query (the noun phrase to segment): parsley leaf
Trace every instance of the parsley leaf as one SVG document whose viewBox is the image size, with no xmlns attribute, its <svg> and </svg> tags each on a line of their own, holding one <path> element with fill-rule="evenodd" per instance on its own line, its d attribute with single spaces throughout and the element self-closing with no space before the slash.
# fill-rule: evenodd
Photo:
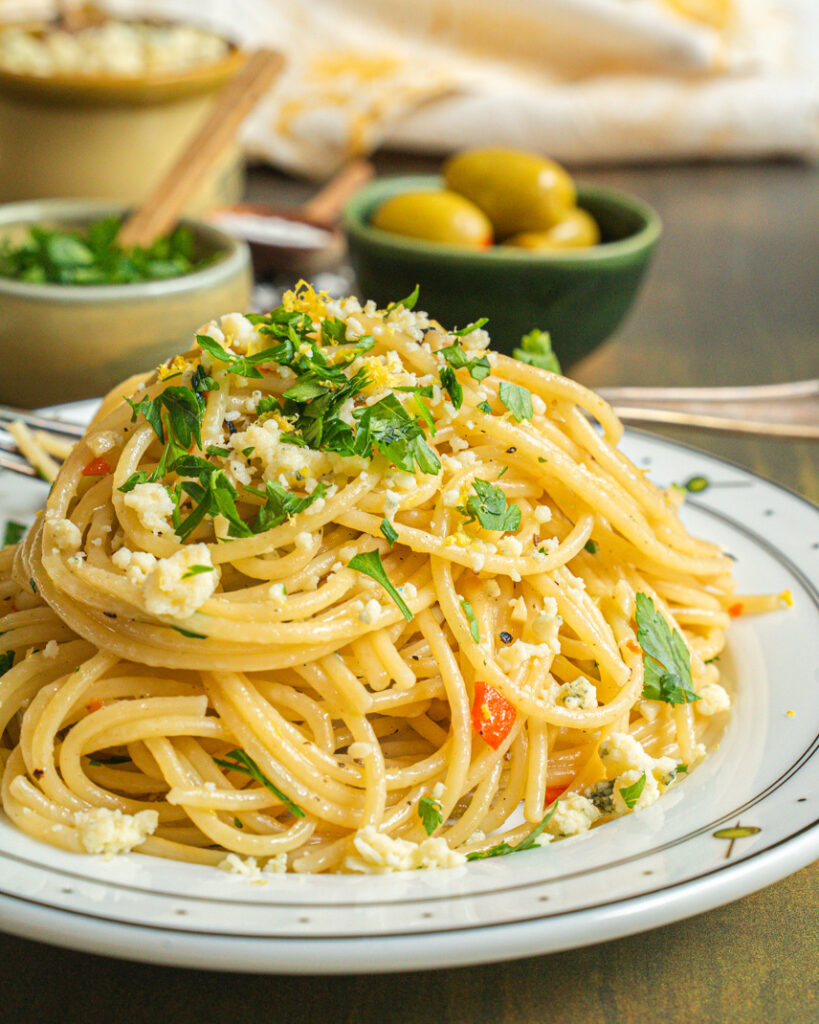
<svg viewBox="0 0 819 1024">
<path fill-rule="evenodd" d="M 461 385 L 457 380 L 454 370 L 450 366 L 440 367 L 439 374 L 441 384 L 445 391 L 449 394 L 453 407 L 457 410 L 461 408 L 463 401 L 463 389 Z"/>
<path fill-rule="evenodd" d="M 366 454 L 361 449 L 360 434 L 367 439 L 367 447 L 371 443 L 392 463 L 406 472 L 415 472 L 415 463 L 422 472 L 436 476 L 441 468 L 440 460 L 424 439 L 423 430 L 407 412 L 393 394 L 389 394 L 379 401 L 363 409 L 355 410 L 353 414 L 358 421 L 358 431 L 356 435 L 357 454 Z"/>
<path fill-rule="evenodd" d="M 517 422 L 531 419 L 533 414 L 531 395 L 527 389 L 519 385 L 503 381 L 499 387 L 499 396 L 501 401 L 512 414 Z"/>
<path fill-rule="evenodd" d="M 521 339 L 521 347 L 514 349 L 513 354 L 516 359 L 539 368 L 559 374 L 562 372 L 560 364 L 553 350 L 549 333 L 535 328 Z"/>
<path fill-rule="evenodd" d="M 591 554 L 596 554 L 598 550 L 598 546 L 596 541 L 589 539 L 584 546 L 585 551 Z"/>
<path fill-rule="evenodd" d="M 387 312 L 389 312 L 396 308 L 401 307 L 407 310 L 413 310 L 418 300 L 420 291 L 420 287 L 417 283 L 415 287 L 410 295 L 403 299 L 396 302 L 391 302 L 387 308 Z"/>
<path fill-rule="evenodd" d="M 412 613 L 393 584 L 389 579 L 383 566 L 379 550 L 375 549 L 369 552 L 355 555 L 348 564 L 348 567 L 372 578 L 385 589 L 397 606 L 406 620 L 410 621 L 413 617 Z"/>
<path fill-rule="evenodd" d="M 556 800 L 539 824 L 522 840 L 517 844 L 513 846 L 504 841 L 486 850 L 474 852 L 467 854 L 467 860 L 470 861 L 489 858 L 517 852 L 523 852 L 537 846 L 537 840 L 543 832 L 546 826 L 553 816 L 560 801 Z"/>
<path fill-rule="evenodd" d="M 464 598 L 461 602 L 461 607 L 468 621 L 471 636 L 476 643 L 480 643 L 480 635 L 479 626 L 472 605 Z"/>
<path fill-rule="evenodd" d="M 305 812 L 272 783 L 262 772 L 254 760 L 241 749 L 236 748 L 230 751 L 225 757 L 231 760 L 214 758 L 215 762 L 222 767 L 231 770 L 240 772 L 249 776 L 264 786 L 280 800 L 292 815 L 301 818 L 305 816 Z"/>
<path fill-rule="evenodd" d="M 690 664 L 690 652 L 677 630 L 672 632 L 666 620 L 656 609 L 652 600 L 645 593 L 637 593 L 636 598 L 636 608 L 635 617 L 638 628 L 638 641 L 644 653 L 644 685 L 642 696 L 647 699 L 663 701 L 672 704 L 690 703 L 701 698 L 693 691 Z"/>
<path fill-rule="evenodd" d="M 459 345 L 455 344 L 443 348 L 439 351 L 449 366 L 455 369 L 466 368 L 472 378 L 479 382 L 490 374 L 491 368 L 488 357 L 484 355 L 476 357 L 470 360 Z"/>
<path fill-rule="evenodd" d="M 28 529 L 26 525 L 9 519 L 6 523 L 3 541 L 3 547 L 17 544 L 25 535 Z"/>
<path fill-rule="evenodd" d="M 192 565 L 189 569 L 181 578 L 182 580 L 196 576 L 205 573 L 214 571 L 214 566 L 196 565 Z"/>
<path fill-rule="evenodd" d="M 507 505 L 506 495 L 501 488 L 481 479 L 476 479 L 472 481 L 475 494 L 468 497 L 466 506 L 458 506 L 457 510 L 467 517 L 467 523 L 477 520 L 484 529 L 515 533 L 521 525 L 521 509 L 515 504 Z"/>
<path fill-rule="evenodd" d="M 160 441 L 165 443 L 165 433 L 163 423 L 163 409 L 167 414 L 166 418 L 170 437 L 187 451 L 194 440 L 201 449 L 201 429 L 202 407 L 195 392 L 190 388 L 179 386 L 173 386 L 167 388 L 153 399 L 146 398 L 137 403 L 127 398 L 124 399 L 132 408 L 131 422 L 135 422 L 140 412 L 152 427 Z"/>
<path fill-rule="evenodd" d="M 391 548 L 398 538 L 398 533 L 386 517 L 382 519 L 380 526 L 380 531 L 388 542 Z"/>
<path fill-rule="evenodd" d="M 644 771 L 638 780 L 630 786 L 620 788 L 619 792 L 626 805 L 630 810 L 634 808 L 642 793 L 646 782 L 646 775 Z"/>
<path fill-rule="evenodd" d="M 428 796 L 422 796 L 418 802 L 418 814 L 421 819 L 424 828 L 428 836 L 432 835 L 435 830 L 442 824 L 442 814 L 441 803 Z"/>
<path fill-rule="evenodd" d="M 15 650 L 8 650 L 0 656 L 0 676 L 4 675 L 14 664 L 15 656 Z"/>
<path fill-rule="evenodd" d="M 484 400 L 477 405 L 477 408 L 483 412 L 488 415 L 492 415 L 492 410 L 491 406 L 488 401 Z"/>
<path fill-rule="evenodd" d="M 488 318 L 482 317 L 463 328 L 451 331 L 454 336 L 461 337 L 465 336 L 482 327 L 488 322 Z"/>
<path fill-rule="evenodd" d="M 326 485 L 318 484 L 312 493 L 302 498 L 296 496 L 277 481 L 267 481 L 265 487 L 266 504 L 260 509 L 252 531 L 259 534 L 280 525 L 284 522 L 303 512 L 326 493 Z"/>
<path fill-rule="evenodd" d="M 199 639 L 208 639 L 207 635 L 198 633 L 176 626 L 168 624 L 171 629 L 188 638 Z"/>
<path fill-rule="evenodd" d="M 262 372 L 257 369 L 257 364 L 274 361 L 277 350 L 276 347 L 267 348 L 253 355 L 243 355 L 232 353 L 227 351 L 213 339 L 206 335 L 196 334 L 196 340 L 200 347 L 211 354 L 215 359 L 227 365 L 229 373 L 248 378 L 263 378 Z"/>
</svg>

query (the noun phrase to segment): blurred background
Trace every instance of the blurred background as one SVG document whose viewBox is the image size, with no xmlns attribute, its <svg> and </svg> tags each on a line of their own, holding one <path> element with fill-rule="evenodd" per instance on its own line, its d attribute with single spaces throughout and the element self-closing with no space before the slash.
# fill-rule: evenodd
<svg viewBox="0 0 819 1024">
<path fill-rule="evenodd" d="M 643 350 L 662 332 L 737 331 L 731 307 L 754 300 L 771 275 L 769 261 L 787 259 L 794 278 L 772 291 L 770 324 L 787 331 L 793 308 L 787 296 L 815 273 L 816 157 L 819 150 L 819 9 L 814 0 L 452 0 L 107 0 L 98 4 L 0 0 L 0 352 L 13 360 L 22 346 L 46 368 L 30 387 L 0 385 L 0 400 L 35 406 L 90 396 L 178 349 L 197 324 L 230 306 L 270 307 L 301 276 L 336 294 L 357 289 L 383 303 L 421 283 L 421 305 L 450 325 L 487 314 L 495 344 L 510 351 L 532 327 L 547 330 L 564 367 L 600 366 L 610 337 L 630 339 L 605 382 L 637 383 L 653 373 Z M 219 140 L 201 128 L 231 87 L 251 52 L 262 48 L 280 53 L 284 63 Z M 106 217 L 122 217 L 147 202 L 170 208 L 164 234 L 111 234 L 102 271 L 82 232 Z M 684 377 L 689 349 L 681 343 L 654 372 L 665 384 Z M 161 239 L 137 274 L 132 256 L 110 248 L 127 235 L 145 247 Z M 174 209 L 174 163 L 203 164 Z M 170 234 L 180 213 L 193 217 L 186 264 Z M 443 161 L 476 148 L 485 155 L 458 178 Z M 675 307 L 685 275 L 698 292 L 687 321 Z M 709 244 L 707 292 L 720 299 L 702 304 L 703 240 L 709 230 L 723 252 Z M 714 348 L 712 382 L 736 382 L 737 366 L 722 366 Z M 74 234 L 72 243 L 30 234 L 38 226 Z M 500 194 L 518 206 L 512 219 L 491 206 Z M 253 292 L 243 243 L 232 249 L 228 236 L 251 243 Z M 644 274 L 654 259 L 668 262 L 668 273 Z"/>
</svg>

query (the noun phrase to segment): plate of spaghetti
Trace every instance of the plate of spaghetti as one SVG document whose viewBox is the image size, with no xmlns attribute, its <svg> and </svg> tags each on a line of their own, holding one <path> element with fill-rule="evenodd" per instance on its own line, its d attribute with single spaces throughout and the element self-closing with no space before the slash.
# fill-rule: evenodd
<svg viewBox="0 0 819 1024">
<path fill-rule="evenodd" d="M 267 315 L 228 314 L 200 328 L 189 351 L 115 390 L 86 415 L 88 430 L 59 465 L 34 446 L 29 452 L 53 483 L 2 481 L 7 544 L 0 553 L 0 928 L 91 951 L 168 963 L 253 971 L 355 972 L 466 964 L 568 948 L 652 927 L 734 899 L 803 866 L 817 855 L 815 667 L 819 660 L 817 511 L 805 501 L 725 462 L 622 427 L 603 399 L 553 370 L 545 345 L 529 344 L 524 362 L 492 352 L 483 320 L 450 331 L 415 308 L 417 293 L 382 310 L 353 298 L 334 300 L 302 284 Z"/>
</svg>

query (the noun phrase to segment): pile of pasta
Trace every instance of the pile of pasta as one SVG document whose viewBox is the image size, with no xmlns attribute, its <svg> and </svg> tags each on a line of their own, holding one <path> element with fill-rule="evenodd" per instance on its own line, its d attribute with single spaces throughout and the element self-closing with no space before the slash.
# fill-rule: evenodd
<svg viewBox="0 0 819 1024">
<path fill-rule="evenodd" d="M 678 494 L 657 489 L 616 447 L 622 427 L 602 398 L 557 373 L 490 351 L 481 323 L 450 333 L 406 300 L 385 310 L 350 299 L 333 301 L 303 285 L 267 316 L 228 315 L 200 329 L 194 349 L 112 394 L 60 470 L 43 512 L 22 542 L 0 553 L 4 673 L 0 678 L 2 805 L 13 823 L 32 837 L 78 853 L 129 850 L 240 871 L 382 871 L 441 866 L 530 848 L 647 805 L 704 755 L 701 732 L 730 703 L 716 661 L 732 613 L 764 607 L 734 593 L 730 558 L 711 543 L 690 537 L 677 516 Z"/>
</svg>

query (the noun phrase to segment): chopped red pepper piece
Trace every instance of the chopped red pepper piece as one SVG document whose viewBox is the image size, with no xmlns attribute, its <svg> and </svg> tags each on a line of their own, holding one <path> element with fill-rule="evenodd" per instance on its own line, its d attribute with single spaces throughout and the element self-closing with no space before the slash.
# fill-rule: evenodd
<svg viewBox="0 0 819 1024">
<path fill-rule="evenodd" d="M 480 681 L 475 684 L 475 695 L 472 710 L 472 719 L 473 727 L 492 748 L 497 750 L 509 733 L 515 721 L 516 709 L 498 690 L 485 682 Z"/>
<path fill-rule="evenodd" d="M 568 786 L 554 786 L 552 787 L 547 787 L 545 791 L 545 802 L 547 806 L 550 805 L 564 793 Z"/>
<path fill-rule="evenodd" d="M 112 473 L 112 469 L 109 463 L 104 458 L 100 457 L 94 459 L 86 465 L 82 471 L 82 476 L 103 476 Z"/>
<path fill-rule="evenodd" d="M 86 704 L 86 709 L 90 714 L 101 709 L 103 705 L 101 699 L 93 699 Z"/>
<path fill-rule="evenodd" d="M 741 602 L 737 602 L 728 608 L 729 615 L 732 617 L 738 617 L 742 615 L 744 611 L 744 607 Z"/>
<path fill-rule="evenodd" d="M 642 649 L 636 641 L 631 639 L 626 642 L 625 646 L 631 651 L 636 654 L 642 654 Z"/>
</svg>

